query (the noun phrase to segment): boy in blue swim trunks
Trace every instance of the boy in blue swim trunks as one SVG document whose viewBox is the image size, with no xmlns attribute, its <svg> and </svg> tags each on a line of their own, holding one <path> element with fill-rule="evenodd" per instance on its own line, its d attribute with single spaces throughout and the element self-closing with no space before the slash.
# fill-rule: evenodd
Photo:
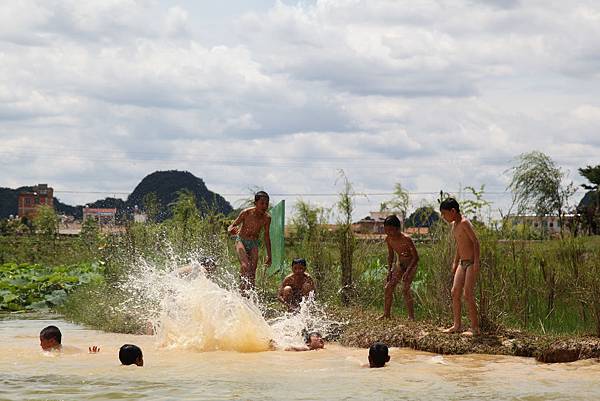
<svg viewBox="0 0 600 401">
<path fill-rule="evenodd" d="M 235 236 L 236 243 L 235 247 L 241 266 L 241 281 L 240 288 L 243 292 L 254 288 L 258 257 L 258 250 L 260 243 L 258 238 L 261 230 L 264 230 L 264 238 L 267 255 L 266 265 L 270 267 L 271 261 L 271 245 L 269 233 L 271 218 L 267 211 L 269 206 L 269 196 L 265 191 L 260 191 L 255 194 L 254 207 L 248 208 L 242 211 L 235 221 L 228 228 L 228 233 Z"/>
</svg>

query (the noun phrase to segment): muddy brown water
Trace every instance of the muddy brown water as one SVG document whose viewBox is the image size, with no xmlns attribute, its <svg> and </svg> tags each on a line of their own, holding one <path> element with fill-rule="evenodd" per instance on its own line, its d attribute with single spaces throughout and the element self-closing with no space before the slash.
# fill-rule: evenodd
<svg viewBox="0 0 600 401">
<path fill-rule="evenodd" d="M 343 347 L 333 343 L 327 344 L 325 350 L 304 352 L 269 351 L 257 352 L 218 351 L 202 352 L 164 347 L 155 337 L 117 334 L 91 330 L 59 320 L 27 320 L 11 318 L 0 320 L 0 400 L 102 400 L 131 399 L 158 400 L 168 399 L 187 400 L 344 400 L 476 400 L 484 399 L 507 400 L 600 400 L 600 362 L 593 360 L 551 365 L 539 363 L 531 358 L 479 355 L 443 356 L 401 348 L 391 348 L 391 362 L 384 369 L 370 369 L 362 366 L 367 362 L 367 350 Z M 63 345 L 77 348 L 59 354 L 42 352 L 39 346 L 38 332 L 48 324 L 57 325 L 63 331 Z M 145 367 L 120 366 L 117 355 L 118 349 L 123 343 L 135 343 L 144 350 Z M 90 345 L 99 345 L 102 351 L 96 355 L 83 352 Z"/>
</svg>

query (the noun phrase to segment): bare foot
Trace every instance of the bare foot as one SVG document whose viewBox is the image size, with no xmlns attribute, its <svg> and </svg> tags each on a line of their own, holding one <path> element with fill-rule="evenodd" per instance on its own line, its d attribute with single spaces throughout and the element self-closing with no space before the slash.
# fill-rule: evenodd
<svg viewBox="0 0 600 401">
<path fill-rule="evenodd" d="M 441 332 L 449 334 L 456 333 L 460 331 L 462 329 L 459 327 L 452 326 L 452 327 L 445 329 L 441 329 L 440 328 Z"/>
<path fill-rule="evenodd" d="M 380 316 L 376 319 L 379 320 L 389 319 L 391 318 L 390 315 L 385 315 L 385 314 Z"/>
<path fill-rule="evenodd" d="M 462 333 L 461 334 L 461 335 L 471 337 L 480 335 L 480 331 L 478 330 L 474 330 L 470 329 Z"/>
</svg>

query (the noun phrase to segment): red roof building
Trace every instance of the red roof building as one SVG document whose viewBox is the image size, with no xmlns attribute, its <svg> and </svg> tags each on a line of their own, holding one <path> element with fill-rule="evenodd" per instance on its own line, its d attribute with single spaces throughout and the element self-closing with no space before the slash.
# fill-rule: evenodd
<svg viewBox="0 0 600 401">
<path fill-rule="evenodd" d="M 18 216 L 30 219 L 34 217 L 38 206 L 45 205 L 53 207 L 53 189 L 46 184 L 38 184 L 37 186 L 33 187 L 31 191 L 24 191 L 18 194 Z"/>
</svg>

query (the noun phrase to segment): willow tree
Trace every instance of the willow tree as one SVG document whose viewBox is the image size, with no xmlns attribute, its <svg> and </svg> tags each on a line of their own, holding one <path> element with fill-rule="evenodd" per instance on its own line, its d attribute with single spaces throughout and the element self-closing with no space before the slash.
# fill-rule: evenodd
<svg viewBox="0 0 600 401">
<path fill-rule="evenodd" d="M 531 212 L 540 217 L 551 215 L 558 216 L 561 234 L 563 230 L 563 219 L 570 198 L 576 190 L 572 182 L 568 184 L 562 184 L 567 174 L 547 155 L 538 151 L 521 154 L 517 159 L 517 165 L 511 168 L 513 175 L 511 181 L 507 189 L 513 191 L 513 200 L 520 214 Z"/>
<path fill-rule="evenodd" d="M 588 180 L 591 185 L 587 184 L 581 184 L 582 187 L 591 192 L 591 202 L 595 203 L 595 205 L 590 204 L 586 206 L 586 217 L 588 217 L 588 222 L 590 233 L 595 233 L 598 231 L 597 226 L 597 222 L 600 218 L 600 164 L 593 167 L 588 165 L 587 167 L 578 169 L 579 173 Z"/>
</svg>

